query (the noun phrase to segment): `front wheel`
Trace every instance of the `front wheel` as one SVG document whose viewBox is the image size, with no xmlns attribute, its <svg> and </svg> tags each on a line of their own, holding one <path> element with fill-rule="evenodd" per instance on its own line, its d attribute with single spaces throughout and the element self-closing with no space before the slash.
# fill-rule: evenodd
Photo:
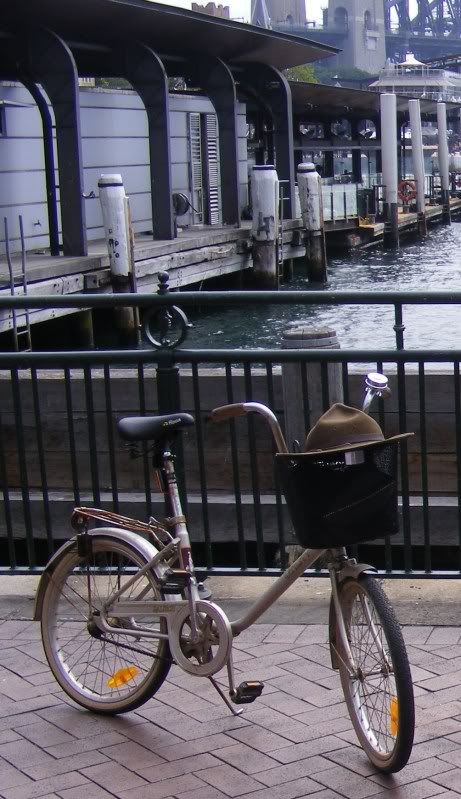
<svg viewBox="0 0 461 799">
<path fill-rule="evenodd" d="M 116 618 L 116 605 L 112 616 L 104 619 L 110 627 L 127 629 L 127 634 L 103 630 L 99 621 L 105 605 L 114 592 L 122 588 L 145 562 L 141 555 L 127 543 L 102 536 L 92 536 L 88 553 L 80 555 L 76 544 L 61 557 L 50 576 L 43 602 L 41 622 L 42 639 L 47 660 L 56 679 L 68 696 L 87 709 L 99 713 L 112 714 L 130 711 L 138 707 L 155 693 L 164 681 L 172 662 L 167 639 L 150 637 L 156 632 L 167 635 L 166 620 L 136 614 L 130 618 Z M 137 578 L 122 595 L 123 600 L 160 600 L 154 576 L 150 572 Z M 136 631 L 136 635 L 128 634 L 128 630 Z"/>
<path fill-rule="evenodd" d="M 358 579 L 347 579 L 338 586 L 339 599 L 354 667 L 348 661 L 348 657 L 340 643 L 341 638 L 337 627 L 336 632 L 339 671 L 345 699 L 352 722 L 363 749 L 375 767 L 384 773 L 397 772 L 405 766 L 411 754 L 414 734 L 414 698 L 410 668 L 401 630 L 392 608 L 383 590 L 375 578 L 362 573 Z"/>
</svg>

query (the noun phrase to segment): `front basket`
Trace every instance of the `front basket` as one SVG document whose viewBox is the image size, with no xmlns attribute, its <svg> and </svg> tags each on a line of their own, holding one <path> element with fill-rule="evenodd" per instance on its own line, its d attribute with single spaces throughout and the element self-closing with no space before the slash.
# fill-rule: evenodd
<svg viewBox="0 0 461 799">
<path fill-rule="evenodd" d="M 328 548 L 345 546 L 394 534 L 398 531 L 397 496 L 397 464 L 398 442 L 367 448 L 355 452 L 353 457 L 345 453 L 314 456 L 303 453 L 276 454 L 276 468 L 299 543 L 309 548 Z"/>
</svg>

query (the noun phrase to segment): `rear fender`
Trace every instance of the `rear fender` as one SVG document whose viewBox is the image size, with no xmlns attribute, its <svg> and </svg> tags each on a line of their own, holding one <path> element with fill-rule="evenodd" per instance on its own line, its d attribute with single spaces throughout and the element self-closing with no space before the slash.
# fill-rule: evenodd
<svg viewBox="0 0 461 799">
<path fill-rule="evenodd" d="M 147 561 L 151 560 L 158 552 L 157 548 L 147 540 L 132 532 L 118 528 L 97 528 L 88 530 L 88 535 L 93 538 L 97 537 L 110 538 L 123 542 L 131 546 L 141 557 Z M 40 579 L 36 595 L 35 602 L 33 619 L 37 621 L 41 620 L 44 595 L 50 579 L 59 561 L 73 549 L 77 546 L 77 538 L 73 537 L 57 550 L 48 563 Z M 160 579 L 167 568 L 165 564 L 156 564 L 153 571 Z M 172 596 L 167 598 L 172 601 L 181 598 L 177 596 Z"/>
<path fill-rule="evenodd" d="M 333 669 L 338 670 L 339 666 L 339 659 L 337 653 L 338 646 L 337 637 L 336 610 L 333 597 L 331 595 L 329 610 L 329 636 L 331 664 Z M 338 585 L 350 578 L 357 579 L 363 572 L 377 572 L 376 568 L 368 564 L 348 562 L 341 571 L 337 572 Z"/>
</svg>

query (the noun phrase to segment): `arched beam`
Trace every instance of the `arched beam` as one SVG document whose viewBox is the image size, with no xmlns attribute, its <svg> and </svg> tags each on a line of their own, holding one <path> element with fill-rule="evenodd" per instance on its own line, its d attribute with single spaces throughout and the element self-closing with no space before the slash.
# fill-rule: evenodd
<svg viewBox="0 0 461 799">
<path fill-rule="evenodd" d="M 41 117 L 43 133 L 43 141 L 46 185 L 47 197 L 47 207 L 50 245 L 50 252 L 52 256 L 58 256 L 60 252 L 59 225 L 57 206 L 57 199 L 54 150 L 53 137 L 53 121 L 46 97 L 41 87 L 36 83 L 24 79 L 23 83 L 35 101 Z"/>
<path fill-rule="evenodd" d="M 168 78 L 162 62 L 155 52 L 149 47 L 143 44 L 135 44 L 126 48 L 124 55 L 124 74 L 143 101 L 148 119 L 151 183 L 152 222 L 154 239 L 175 239 L 172 194 Z"/>
<path fill-rule="evenodd" d="M 295 211 L 295 180 L 292 106 L 291 91 L 287 80 L 275 67 L 258 63 L 246 64 L 243 68 L 235 67 L 234 74 L 238 82 L 254 90 L 270 110 L 273 121 L 273 135 L 275 155 L 275 163 L 279 180 L 288 182 L 284 186 L 285 201 L 283 211 L 285 218 L 291 218 Z"/>
<path fill-rule="evenodd" d="M 231 71 L 227 65 L 217 57 L 204 56 L 199 59 L 195 59 L 191 66 L 195 72 L 194 76 L 202 89 L 210 99 L 214 106 L 218 120 L 219 138 L 222 208 L 222 218 L 224 224 L 233 225 L 240 225 L 240 217 L 238 157 L 237 99 L 235 82 Z"/>
<path fill-rule="evenodd" d="M 69 48 L 62 39 L 53 32 L 46 29 L 34 28 L 26 37 L 26 55 L 23 71 L 30 76 L 31 80 L 42 85 L 52 104 L 55 119 L 58 162 L 63 249 L 64 255 L 78 256 L 87 254 L 87 241 L 83 189 L 83 173 L 81 147 L 78 77 L 75 61 Z"/>
</svg>

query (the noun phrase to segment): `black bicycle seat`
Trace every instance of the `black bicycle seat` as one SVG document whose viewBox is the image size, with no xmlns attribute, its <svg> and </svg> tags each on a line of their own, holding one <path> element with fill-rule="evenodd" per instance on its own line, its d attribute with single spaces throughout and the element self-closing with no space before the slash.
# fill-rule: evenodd
<svg viewBox="0 0 461 799">
<path fill-rule="evenodd" d="M 119 420 L 117 424 L 118 430 L 122 438 L 129 441 L 151 440 L 170 439 L 186 427 L 194 425 L 195 421 L 192 415 L 185 413 L 177 413 L 168 415 L 156 416 L 130 417 L 125 417 Z"/>
</svg>

